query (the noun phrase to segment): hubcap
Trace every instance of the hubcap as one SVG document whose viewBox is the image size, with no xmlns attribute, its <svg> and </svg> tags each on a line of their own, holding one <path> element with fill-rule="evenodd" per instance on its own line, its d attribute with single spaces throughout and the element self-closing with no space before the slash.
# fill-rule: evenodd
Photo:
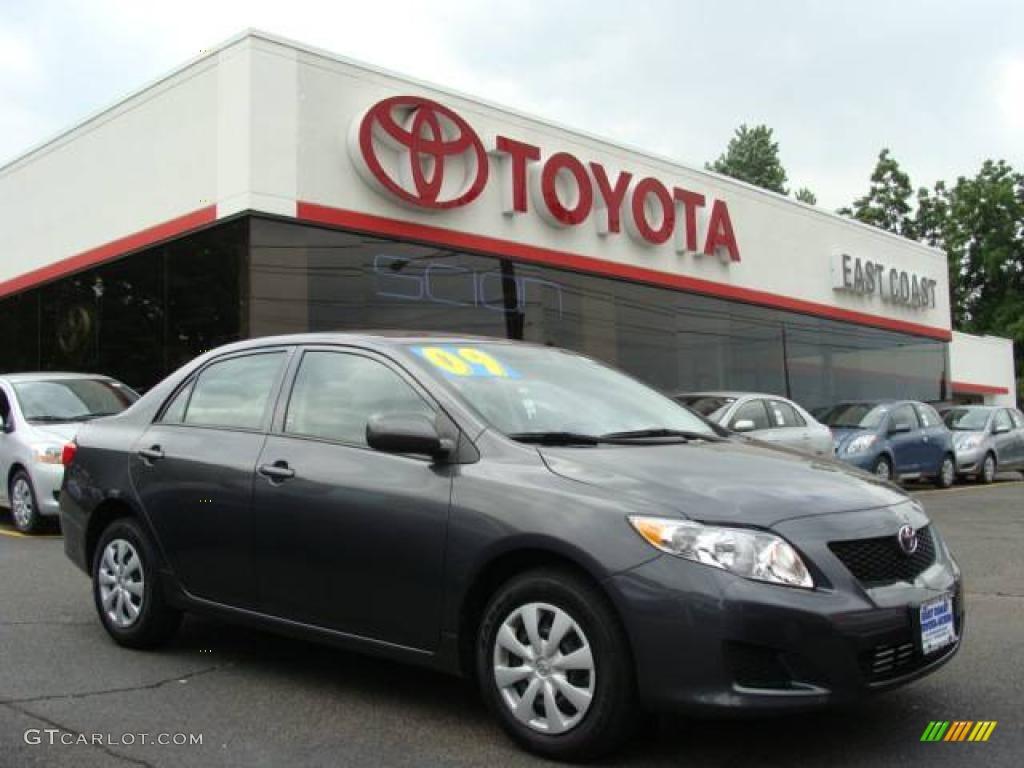
<svg viewBox="0 0 1024 768">
<path fill-rule="evenodd" d="M 880 461 L 876 468 L 876 473 L 878 477 L 888 480 L 890 476 L 889 464 L 885 461 Z"/>
<path fill-rule="evenodd" d="M 514 610 L 504 621 L 498 631 L 493 652 L 493 672 L 495 682 L 505 704 L 518 720 L 533 730 L 548 734 L 564 733 L 579 724 L 591 706 L 595 689 L 596 669 L 589 641 L 578 624 L 562 609 L 546 603 L 529 603 Z"/>
<path fill-rule="evenodd" d="M 955 471 L 953 462 L 948 458 L 944 460 L 942 467 L 942 479 L 944 484 L 951 485 L 954 479 L 954 471 Z"/>
<path fill-rule="evenodd" d="M 13 517 L 18 528 L 28 528 L 34 512 L 31 488 L 24 477 L 18 477 L 13 486 L 11 504 Z"/>
<path fill-rule="evenodd" d="M 120 628 L 130 627 L 136 622 L 141 612 L 144 593 L 144 575 L 141 561 L 135 548 L 131 543 L 123 539 L 112 539 L 106 547 L 101 558 L 98 576 L 101 604 L 107 619 L 114 625 Z"/>
<path fill-rule="evenodd" d="M 994 479 L 995 469 L 994 461 L 991 456 L 985 458 L 983 472 L 984 470 L 984 477 L 986 481 L 990 481 Z"/>
</svg>

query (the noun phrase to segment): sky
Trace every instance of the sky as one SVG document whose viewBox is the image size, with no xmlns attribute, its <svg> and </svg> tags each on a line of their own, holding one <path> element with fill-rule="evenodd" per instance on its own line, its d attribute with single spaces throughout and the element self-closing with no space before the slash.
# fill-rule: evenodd
<svg viewBox="0 0 1024 768">
<path fill-rule="evenodd" d="M 791 188 L 812 188 L 821 206 L 834 210 L 863 194 L 880 148 L 889 147 L 916 187 L 975 173 L 985 158 L 1002 158 L 1024 171 L 1024 3 L 1019 0 L 862 0 L 852 3 L 787 0 L 563 0 L 477 0 L 345 2 L 177 0 L 160 4 L 130 0 L 90 0 L 79 2 L 0 0 L 0 165 L 246 28 L 257 28 L 434 83 L 699 167 L 718 156 L 740 123 L 773 127 Z"/>
</svg>

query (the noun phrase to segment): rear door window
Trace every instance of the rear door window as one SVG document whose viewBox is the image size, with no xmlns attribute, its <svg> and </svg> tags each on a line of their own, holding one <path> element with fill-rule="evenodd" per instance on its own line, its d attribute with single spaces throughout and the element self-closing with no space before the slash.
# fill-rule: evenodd
<svg viewBox="0 0 1024 768">
<path fill-rule="evenodd" d="M 762 430 L 774 428 L 769 416 L 763 400 L 758 399 L 746 402 L 738 407 L 730 422 L 730 428 L 735 429 L 737 424 L 744 421 L 752 421 L 754 425 L 753 430 Z"/>
<path fill-rule="evenodd" d="M 285 361 L 286 352 L 275 352 L 254 354 L 231 358 L 211 364 L 199 374 L 184 412 L 183 424 L 257 430 L 265 426 L 269 418 L 270 398 Z M 171 411 L 179 406 L 176 399 L 167 410 Z"/>
</svg>

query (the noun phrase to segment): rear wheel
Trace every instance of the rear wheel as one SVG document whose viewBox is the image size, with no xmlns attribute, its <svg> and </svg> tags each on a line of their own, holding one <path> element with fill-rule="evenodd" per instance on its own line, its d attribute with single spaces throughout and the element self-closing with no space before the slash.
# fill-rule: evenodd
<svg viewBox="0 0 1024 768">
<path fill-rule="evenodd" d="M 155 551 L 147 534 L 137 521 L 131 518 L 121 518 L 113 521 L 104 531 L 97 546 L 92 569 L 94 598 L 96 608 L 103 626 L 114 640 L 121 645 L 134 648 L 151 648 L 163 643 L 174 633 L 180 624 L 181 613 L 167 605 L 160 584 Z"/>
<path fill-rule="evenodd" d="M 977 477 L 978 481 L 985 484 L 990 484 L 994 482 L 996 474 L 997 468 L 996 460 L 993 454 L 989 453 L 984 458 L 981 469 Z"/>
<path fill-rule="evenodd" d="M 11 478 L 9 489 L 9 498 L 13 522 L 16 529 L 20 532 L 28 534 L 37 532 L 41 525 L 42 521 L 33 484 L 27 472 L 22 469 L 18 469 Z"/>
<path fill-rule="evenodd" d="M 943 489 L 949 488 L 954 484 L 956 476 L 956 469 L 954 457 L 947 453 L 943 458 L 937 475 L 935 479 L 936 486 Z"/>
<path fill-rule="evenodd" d="M 634 671 L 624 631 L 604 595 L 583 579 L 566 571 L 544 569 L 525 573 L 501 587 L 487 606 L 479 629 L 476 658 L 478 678 L 483 698 L 506 731 L 525 748 L 546 757 L 563 760 L 588 760 L 614 749 L 628 736 L 636 719 Z"/>
</svg>

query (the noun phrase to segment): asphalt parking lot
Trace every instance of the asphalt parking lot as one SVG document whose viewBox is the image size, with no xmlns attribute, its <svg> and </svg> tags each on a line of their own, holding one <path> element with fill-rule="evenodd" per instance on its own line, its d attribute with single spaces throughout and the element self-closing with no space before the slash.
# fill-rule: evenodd
<svg viewBox="0 0 1024 768">
<path fill-rule="evenodd" d="M 491 722 L 469 686 L 456 679 L 311 644 L 199 619 L 187 619 L 173 644 L 157 652 L 127 651 L 110 642 L 94 615 L 87 579 L 64 558 L 60 536 L 23 538 L 11 533 L 5 512 L 0 512 L 0 766 L 116 766 L 494 765 L 513 766 L 540 763 L 513 746 Z M 718 721 L 664 717 L 653 720 L 629 747 L 603 764 L 628 766 L 739 765 L 1019 765 L 1024 749 L 1024 717 L 1021 713 L 1024 659 L 1024 482 L 1009 474 L 994 487 L 960 486 L 950 491 L 920 491 L 920 496 L 963 566 L 967 587 L 968 632 L 962 652 L 940 672 L 915 684 L 847 709 L 754 721 Z M 920 743 L 921 734 L 931 720 L 998 720 L 988 743 Z M 147 733 L 151 741 L 159 734 L 202 734 L 202 745 L 127 744 L 129 734 Z M 114 744 L 58 743 L 81 740 L 80 734 L 111 734 Z M 39 732 L 40 744 L 26 744 L 25 734 Z M 45 729 L 55 731 L 53 746 Z"/>
</svg>

